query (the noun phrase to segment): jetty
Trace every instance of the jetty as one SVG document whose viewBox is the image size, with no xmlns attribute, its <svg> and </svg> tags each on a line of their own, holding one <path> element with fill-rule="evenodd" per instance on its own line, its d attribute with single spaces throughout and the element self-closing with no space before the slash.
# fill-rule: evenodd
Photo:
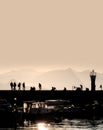
<svg viewBox="0 0 103 130">
<path fill-rule="evenodd" d="M 55 99 L 56 101 L 56 99 L 69 100 L 74 103 L 80 104 L 84 104 L 89 103 L 95 100 L 96 100 L 101 103 L 103 103 L 103 91 L 101 90 L 91 92 L 93 91 L 75 91 L 65 90 L 67 91 L 60 90 L 50 91 L 44 90 L 38 91 L 40 90 L 32 91 L 27 90 L 23 91 L 13 91 L 7 90 L 3 90 L 1 91 L 0 92 L 0 97 L 4 98 L 5 99 L 11 103 L 12 105 L 15 101 L 17 104 L 18 106 L 22 106 L 23 102 L 26 101 L 33 101 L 31 100 L 39 101 L 43 101 L 51 99 Z M 15 100 L 16 98 L 16 101 Z"/>
<path fill-rule="evenodd" d="M 41 84 L 39 84 L 40 90 L 31 89 L 29 90 L 24 90 L 26 89 L 21 90 L 17 90 L 13 89 L 9 90 L 0 90 L 0 97 L 5 99 L 12 104 L 16 103 L 18 106 L 22 106 L 24 101 L 31 101 L 33 100 L 38 101 L 42 101 L 54 99 L 54 100 L 58 99 L 65 100 L 69 100 L 74 104 L 80 104 L 78 105 L 88 104 L 94 101 L 96 101 L 101 104 L 103 104 L 103 93 L 102 89 L 100 90 L 96 90 L 96 83 L 95 85 L 96 78 L 96 74 L 93 69 L 93 71 L 90 72 L 91 86 L 91 90 L 88 89 L 84 90 L 83 91 L 83 86 L 78 87 L 74 90 L 65 90 L 67 89 L 61 90 L 57 90 L 54 88 L 51 89 L 53 90 L 42 90 L 41 88 Z M 25 84 L 23 82 L 23 88 L 25 88 Z"/>
</svg>

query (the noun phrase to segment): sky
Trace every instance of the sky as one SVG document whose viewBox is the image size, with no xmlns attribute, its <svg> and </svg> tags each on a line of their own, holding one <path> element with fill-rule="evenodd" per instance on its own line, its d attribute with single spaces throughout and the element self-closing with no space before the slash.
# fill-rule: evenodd
<svg viewBox="0 0 103 130">
<path fill-rule="evenodd" d="M 16 0 L 18 1 L 10 0 L 1 0 L 0 3 L 0 71 L 2 72 L 11 69 L 11 70 L 16 69 L 30 67 L 40 70 L 52 69 L 57 68 L 65 68 L 69 67 L 77 70 L 94 69 L 97 71 L 103 72 L 103 57 L 102 59 L 103 53 L 103 1 L 101 0 L 50 0 Z"/>
</svg>

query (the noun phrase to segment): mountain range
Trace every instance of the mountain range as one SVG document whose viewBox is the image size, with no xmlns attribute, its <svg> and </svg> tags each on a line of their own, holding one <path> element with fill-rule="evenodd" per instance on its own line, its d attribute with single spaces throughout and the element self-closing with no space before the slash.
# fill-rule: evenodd
<svg viewBox="0 0 103 130">
<path fill-rule="evenodd" d="M 10 82 L 16 82 L 18 85 L 18 82 L 25 82 L 26 86 L 26 89 L 30 89 L 30 87 L 35 87 L 38 91 L 38 83 L 41 83 L 42 85 L 42 89 L 50 90 L 52 87 L 56 87 L 57 90 L 63 90 L 65 86 L 67 90 L 71 90 L 75 88 L 73 86 L 79 87 L 81 83 L 83 86 L 84 91 L 87 88 L 91 89 L 90 72 L 90 70 L 81 71 L 81 72 L 75 70 L 70 68 L 67 69 L 51 70 L 52 71 L 44 72 L 38 72 L 33 69 L 22 69 L 14 71 L 11 71 L 6 73 L 0 74 L 0 89 L 3 90 L 10 90 Z M 103 81 L 103 73 L 98 73 L 97 71 L 96 85 L 96 89 L 100 90 L 100 85 L 102 85 Z"/>
</svg>

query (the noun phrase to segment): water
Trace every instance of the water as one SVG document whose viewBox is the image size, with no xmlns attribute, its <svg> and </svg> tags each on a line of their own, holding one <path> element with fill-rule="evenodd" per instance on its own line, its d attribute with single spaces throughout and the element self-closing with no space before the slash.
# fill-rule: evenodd
<svg viewBox="0 0 103 130">
<path fill-rule="evenodd" d="M 81 119 L 83 120 L 79 119 L 75 119 L 71 120 L 66 119 L 62 120 L 62 121 L 58 123 L 52 122 L 42 121 L 34 122 L 36 123 L 32 122 L 33 123 L 25 121 L 25 123 L 23 127 L 17 127 L 17 130 L 102 130 L 103 128 L 103 122 L 102 118 L 101 120 L 93 120 Z M 0 130 L 13 130 L 13 128 L 0 128 Z"/>
</svg>

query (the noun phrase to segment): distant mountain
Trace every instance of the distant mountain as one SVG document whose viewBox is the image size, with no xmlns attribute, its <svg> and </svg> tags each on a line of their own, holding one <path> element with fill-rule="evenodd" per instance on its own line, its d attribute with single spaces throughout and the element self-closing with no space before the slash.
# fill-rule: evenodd
<svg viewBox="0 0 103 130">
<path fill-rule="evenodd" d="M 19 69 L 21 70 L 12 71 L 2 74 L 0 74 L 0 89 L 5 89 L 3 90 L 8 89 L 10 89 L 10 87 L 9 83 L 12 81 L 17 83 L 20 82 L 24 82 L 28 85 L 32 85 L 34 81 L 33 82 L 34 78 L 34 77 L 38 76 L 40 73 L 32 69 Z"/>
<path fill-rule="evenodd" d="M 56 89 L 60 89 L 63 90 L 65 86 L 66 87 L 68 91 L 69 90 L 73 89 L 73 86 L 75 86 L 79 87 L 81 83 L 84 87 L 84 91 L 86 87 L 90 89 L 91 84 L 90 79 L 90 75 L 89 77 L 90 72 L 91 71 L 87 70 L 80 72 L 74 70 L 70 68 L 67 69 L 64 69 L 54 70 L 42 73 L 36 71 L 32 69 L 25 69 L 13 71 L 7 73 L 1 74 L 0 75 L 0 88 L 1 90 L 10 89 L 10 84 L 9 86 L 10 81 L 14 81 L 18 83 L 19 82 L 25 82 L 26 84 L 26 89 L 29 89 L 34 86 L 38 89 L 38 83 L 41 83 L 42 85 L 42 89 L 46 89 L 50 90 L 52 87 L 56 87 Z M 101 73 L 97 73 L 97 77 L 96 81 L 97 89 L 101 89 L 99 87 L 102 83 L 103 85 L 103 74 Z"/>
<path fill-rule="evenodd" d="M 51 89 L 52 87 L 53 86 L 57 88 L 58 89 L 59 89 L 63 90 L 65 86 L 68 90 L 73 89 L 73 86 L 79 87 L 81 83 L 83 86 L 84 91 L 87 88 L 91 89 L 90 73 L 90 70 L 86 70 L 81 72 L 76 71 L 70 68 L 67 69 L 55 70 L 47 72 L 39 76 L 34 80 L 37 82 L 41 82 L 43 85 L 43 89 L 49 89 L 47 88 Z M 100 89 L 100 87 L 99 87 L 102 83 L 103 85 L 103 74 L 97 73 L 96 84 L 96 89 Z"/>
<path fill-rule="evenodd" d="M 70 69 L 62 70 L 55 70 L 47 72 L 39 76 L 35 79 L 37 82 L 41 82 L 43 84 L 43 88 L 45 89 L 49 89 L 47 88 L 51 89 L 53 86 L 57 88 L 58 89 L 63 89 L 64 87 L 68 87 L 66 88 L 71 89 L 73 85 L 77 85 L 81 84 L 81 81 L 77 76 L 74 70 L 73 70 L 69 68 Z"/>
</svg>

